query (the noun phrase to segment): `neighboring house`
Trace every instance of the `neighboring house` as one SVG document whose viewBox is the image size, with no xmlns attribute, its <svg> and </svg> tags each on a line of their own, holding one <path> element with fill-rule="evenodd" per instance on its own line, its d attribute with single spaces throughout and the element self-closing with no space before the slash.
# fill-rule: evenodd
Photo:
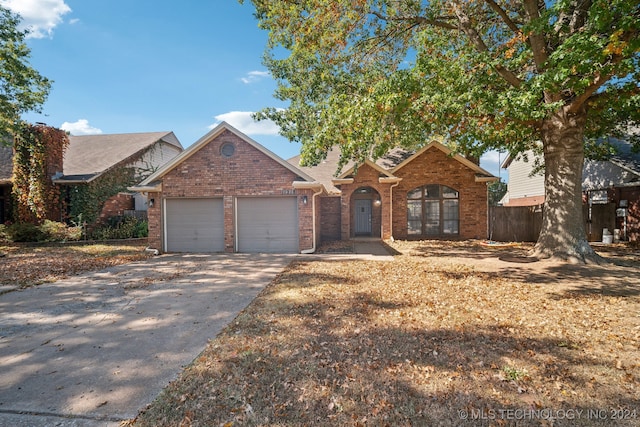
<svg viewBox="0 0 640 427">
<path fill-rule="evenodd" d="M 638 240 L 640 236 L 640 153 L 633 151 L 630 142 L 622 140 L 612 139 L 608 141 L 617 149 L 617 153 L 613 155 L 606 161 L 585 160 L 583 172 L 583 182 L 582 186 L 587 225 L 589 225 L 592 210 L 587 208 L 596 205 L 608 205 L 607 210 L 611 218 L 604 223 L 610 224 L 609 228 L 620 229 L 623 238 L 626 237 L 630 240 Z M 508 156 L 501 166 L 509 171 L 508 192 L 502 200 L 502 205 L 507 207 L 522 206 L 534 206 L 543 204 L 545 196 L 544 183 L 544 171 L 533 174 L 536 156 L 530 151 L 523 156 L 512 157 Z M 601 238 L 600 230 L 593 230 L 596 241 Z"/>
<path fill-rule="evenodd" d="M 113 179 L 112 175 L 121 168 L 130 169 L 135 182 L 143 179 L 183 151 L 182 145 L 172 132 L 153 132 L 149 133 L 105 134 L 96 135 L 69 136 L 69 145 L 64 154 L 61 171 L 52 177 L 52 181 L 61 187 L 61 197 L 67 200 L 67 212 L 73 210 L 74 197 L 70 194 L 91 185 L 96 186 L 109 179 Z M 146 199 L 140 195 L 124 192 L 110 196 L 99 213 L 99 219 L 104 219 L 116 215 L 122 215 L 124 210 L 146 210 Z M 12 149 L 5 147 L 0 152 L 0 183 L 5 195 L 5 204 L 7 205 L 11 191 Z"/>
<path fill-rule="evenodd" d="M 321 241 L 367 236 L 384 239 L 435 238 L 458 239 L 487 237 L 487 183 L 498 179 L 472 162 L 452 153 L 440 143 L 433 142 L 413 154 L 398 149 L 376 162 L 367 161 L 356 169 L 350 164 L 340 176 L 335 177 L 338 153 L 332 150 L 324 163 L 312 168 L 298 167 L 298 157 L 287 162 L 226 123 L 222 123 L 190 147 L 131 190 L 148 193 L 149 245 L 164 252 L 313 252 Z"/>
<path fill-rule="evenodd" d="M 544 171 L 533 173 L 536 168 L 536 159 L 540 160 L 533 151 L 530 150 L 516 157 L 507 156 L 500 167 L 508 170 L 507 192 L 499 203 L 504 206 L 536 206 L 544 203 L 545 196 L 544 183 Z"/>
</svg>

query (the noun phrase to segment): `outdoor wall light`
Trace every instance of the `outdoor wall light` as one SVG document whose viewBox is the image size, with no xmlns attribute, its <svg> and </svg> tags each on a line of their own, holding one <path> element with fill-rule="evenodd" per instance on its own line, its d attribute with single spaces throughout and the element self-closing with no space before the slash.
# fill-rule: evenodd
<svg viewBox="0 0 640 427">
<path fill-rule="evenodd" d="M 380 206 L 381 205 L 381 201 L 380 199 L 376 199 L 374 202 L 375 207 L 376 206 Z"/>
<path fill-rule="evenodd" d="M 302 198 L 302 203 L 305 205 L 307 205 L 308 201 L 308 199 L 307 195 L 303 195 Z"/>
<path fill-rule="evenodd" d="M 154 198 L 150 198 L 152 199 L 149 199 L 148 207 L 149 205 L 149 207 L 153 207 L 155 203 L 155 199 Z"/>
</svg>

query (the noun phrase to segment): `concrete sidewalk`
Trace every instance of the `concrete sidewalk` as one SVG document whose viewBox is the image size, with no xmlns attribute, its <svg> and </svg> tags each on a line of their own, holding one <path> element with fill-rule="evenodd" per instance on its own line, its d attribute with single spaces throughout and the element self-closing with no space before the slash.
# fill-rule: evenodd
<svg viewBox="0 0 640 427">
<path fill-rule="evenodd" d="M 161 392 L 205 347 L 236 314 L 247 306 L 264 287 L 294 259 L 295 255 L 220 254 L 216 255 L 165 255 L 141 262 L 125 265 L 56 282 L 0 295 L 0 426 L 118 426 L 120 421 L 133 418 Z"/>
<path fill-rule="evenodd" d="M 389 247 L 379 239 L 373 238 L 361 238 L 359 239 L 352 239 L 351 242 L 353 248 L 352 252 L 341 252 L 317 253 L 306 255 L 300 255 L 299 257 L 312 260 L 316 259 L 329 260 L 351 260 L 355 259 L 377 261 L 394 261 L 394 256 L 399 254 Z"/>
</svg>

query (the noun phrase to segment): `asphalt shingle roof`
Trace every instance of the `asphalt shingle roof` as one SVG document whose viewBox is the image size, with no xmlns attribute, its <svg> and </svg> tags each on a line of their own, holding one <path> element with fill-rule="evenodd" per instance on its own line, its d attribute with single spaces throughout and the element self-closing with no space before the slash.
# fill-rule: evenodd
<svg viewBox="0 0 640 427">
<path fill-rule="evenodd" d="M 150 147 L 160 140 L 182 149 L 181 144 L 172 132 L 159 132 L 95 135 L 69 136 L 70 143 L 64 155 L 62 180 L 89 180 Z M 8 182 L 12 176 L 12 161 L 13 153 L 12 148 L 0 145 L 0 182 Z"/>
<path fill-rule="evenodd" d="M 149 147 L 161 139 L 166 142 L 181 148 L 180 144 L 171 132 L 152 132 L 148 133 L 135 133 L 100 135 L 70 136 L 70 143 L 65 153 L 63 171 L 64 177 L 79 176 L 91 176 L 102 173 L 124 160 Z"/>
<path fill-rule="evenodd" d="M 616 139 L 611 139 L 609 142 L 617 149 L 617 153 L 611 157 L 611 161 L 619 166 L 624 168 L 640 176 L 640 152 L 635 151 L 632 149 L 632 145 L 629 141 Z"/>
</svg>

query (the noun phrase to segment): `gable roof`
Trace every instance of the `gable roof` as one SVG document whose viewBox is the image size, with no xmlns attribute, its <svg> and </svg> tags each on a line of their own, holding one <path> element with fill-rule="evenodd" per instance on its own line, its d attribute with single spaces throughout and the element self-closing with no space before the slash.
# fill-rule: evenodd
<svg viewBox="0 0 640 427">
<path fill-rule="evenodd" d="M 339 194 L 340 190 L 334 185 L 333 180 L 337 178 L 344 178 L 353 173 L 355 162 L 351 161 L 347 162 L 338 177 L 337 165 L 340 157 L 340 151 L 339 146 L 334 146 L 327 154 L 327 158 L 315 166 L 297 166 L 308 174 L 312 176 L 319 182 L 323 184 L 329 194 Z M 427 150 L 434 147 L 439 149 L 448 155 L 451 155 L 452 151 L 439 142 L 434 141 L 416 152 L 398 147 L 394 148 L 374 162 L 370 160 L 364 162 L 369 165 L 387 177 L 393 177 L 395 172 L 408 164 Z M 470 161 L 459 155 L 453 155 L 452 158 L 462 163 L 467 167 L 476 172 L 476 179 L 489 181 L 498 179 L 489 172 Z M 299 155 L 287 160 L 292 164 L 299 165 L 300 159 Z"/>
<path fill-rule="evenodd" d="M 65 152 L 63 164 L 63 176 L 54 181 L 58 183 L 89 182 L 116 166 L 128 161 L 135 161 L 138 156 L 158 142 L 163 142 L 181 149 L 182 146 L 173 132 L 159 132 L 115 134 L 73 136 L 69 136 L 69 146 Z"/>
<path fill-rule="evenodd" d="M 453 154 L 453 151 L 437 141 L 432 141 L 396 166 L 392 170 L 393 173 L 406 166 L 425 152 L 432 148 L 435 148 L 441 151 L 446 155 L 459 162 L 476 173 L 476 180 L 485 180 L 489 181 L 498 179 L 489 172 L 459 154 Z"/>
<path fill-rule="evenodd" d="M 617 150 L 617 152 L 611 156 L 610 161 L 614 164 L 636 175 L 640 176 L 640 151 L 634 151 L 631 142 L 626 140 L 614 139 L 610 139 L 609 141 Z"/>
<path fill-rule="evenodd" d="M 11 183 L 12 179 L 13 167 L 13 148 L 10 146 L 5 146 L 0 141 L 0 184 L 6 184 Z"/>
<path fill-rule="evenodd" d="M 303 171 L 283 159 L 243 133 L 227 123 L 222 122 L 177 156 L 168 162 L 144 180 L 138 185 L 130 188 L 136 191 L 149 191 L 156 190 L 160 188 L 159 180 L 165 175 L 196 153 L 202 148 L 217 137 L 226 130 L 231 132 L 253 147 L 295 174 L 304 181 L 313 182 L 314 179 Z"/>
</svg>

